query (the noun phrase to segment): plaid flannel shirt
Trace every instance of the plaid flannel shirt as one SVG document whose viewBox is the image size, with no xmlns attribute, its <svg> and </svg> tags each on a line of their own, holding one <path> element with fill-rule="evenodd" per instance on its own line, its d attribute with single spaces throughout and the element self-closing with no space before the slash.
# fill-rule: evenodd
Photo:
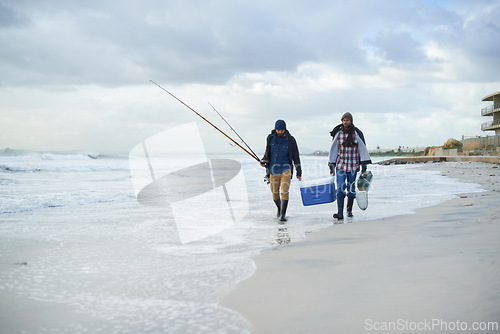
<svg viewBox="0 0 500 334">
<path fill-rule="evenodd" d="M 355 145 L 351 147 L 347 147 L 342 145 L 347 138 L 348 134 L 340 131 L 337 138 L 338 142 L 339 153 L 336 162 L 336 168 L 348 172 L 356 171 L 360 164 L 360 160 L 358 148 L 358 142 L 356 136 L 354 139 Z"/>
</svg>

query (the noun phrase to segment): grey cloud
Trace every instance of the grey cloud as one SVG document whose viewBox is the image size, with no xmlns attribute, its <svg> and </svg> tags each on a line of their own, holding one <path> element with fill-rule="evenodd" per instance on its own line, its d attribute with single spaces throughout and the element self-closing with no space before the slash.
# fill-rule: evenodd
<svg viewBox="0 0 500 334">
<path fill-rule="evenodd" d="M 93 6 L 86 3 L 73 3 L 55 2 L 57 9 L 48 2 L 31 8 L 28 1 L 15 10 L 24 12 L 31 22 L 28 28 L 0 32 L 0 41 L 9 47 L 2 53 L 1 60 L 7 75 L 2 80 L 3 84 L 25 85 L 29 82 L 52 84 L 60 84 L 65 81 L 80 84 L 98 82 L 103 85 L 118 85 L 142 82 L 152 77 L 161 77 L 172 82 L 224 82 L 237 72 L 291 71 L 304 61 L 333 60 L 346 63 L 363 62 L 362 54 L 352 42 L 353 34 L 346 31 L 357 31 L 358 24 L 347 30 L 342 29 L 347 19 L 338 15 L 337 9 L 353 12 L 353 7 L 338 6 L 327 8 L 316 8 L 307 5 L 299 8 L 283 3 L 237 3 L 217 2 L 196 6 L 185 2 L 169 4 L 159 2 L 154 6 L 135 7 L 126 2 L 116 8 L 109 5 Z M 156 22 L 147 19 L 156 15 Z"/>
<path fill-rule="evenodd" d="M 451 27 L 443 27 L 437 30 L 432 37 L 440 46 L 452 52 L 458 56 L 468 59 L 468 69 L 464 69 L 456 74 L 463 80 L 478 81 L 497 81 L 500 76 L 500 44 L 496 41 L 500 40 L 500 25 L 497 20 L 500 15 L 500 3 L 496 3 L 488 1 L 484 2 L 466 2 L 463 16 L 458 23 Z M 467 13 L 466 9 L 470 9 L 469 6 L 480 6 L 480 10 L 473 10 L 474 15 Z"/>
<path fill-rule="evenodd" d="M 478 16 L 473 20 L 465 25 L 464 29 L 460 32 L 463 34 L 463 40 L 466 44 L 469 50 L 476 55 L 483 57 L 491 57 L 500 58 L 500 45 L 498 42 L 500 39 L 500 24 L 497 19 L 500 15 L 500 2 L 498 5 L 482 15 Z"/>
<path fill-rule="evenodd" d="M 1 28 L 10 27 L 17 27 L 22 25 L 26 23 L 26 19 L 20 14 L 8 7 L 0 3 L 0 30 Z"/>
<path fill-rule="evenodd" d="M 244 72 L 293 71 L 303 62 L 327 62 L 348 73 L 376 72 L 377 68 L 371 68 L 361 45 L 365 43 L 377 53 L 392 61 L 394 66 L 429 62 L 422 50 L 422 44 L 434 38 L 443 45 L 451 44 L 459 50 L 466 47 L 475 49 L 479 57 L 486 57 L 490 62 L 498 52 L 498 26 L 494 20 L 499 8 L 478 18 L 462 30 L 463 20 L 453 10 L 416 1 L 321 1 L 312 6 L 307 2 L 290 4 L 286 1 L 237 1 L 155 1 L 147 2 L 127 1 L 113 2 L 91 1 L 76 2 L 60 1 L 26 1 L 10 1 L 9 6 L 0 6 L 1 24 L 10 28 L 0 30 L 0 43 L 4 46 L 0 52 L 1 85 L 44 85 L 95 84 L 106 86 L 118 86 L 143 83 L 156 79 L 173 83 L 224 83 L 236 74 Z M 20 19 L 30 23 L 20 25 Z"/>
<path fill-rule="evenodd" d="M 373 39 L 366 39 L 367 42 L 374 47 L 378 56 L 390 61 L 394 63 L 395 67 L 401 64 L 411 64 L 428 60 L 423 51 L 422 46 L 419 42 L 415 40 L 409 32 L 390 32 L 382 32 Z"/>
</svg>

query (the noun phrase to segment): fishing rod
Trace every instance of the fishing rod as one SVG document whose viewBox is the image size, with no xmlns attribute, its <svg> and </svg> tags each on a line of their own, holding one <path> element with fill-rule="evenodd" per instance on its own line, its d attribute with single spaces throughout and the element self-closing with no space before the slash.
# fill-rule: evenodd
<svg viewBox="0 0 500 334">
<path fill-rule="evenodd" d="M 260 163 L 261 162 L 259 158 L 255 155 L 251 153 L 246 149 L 225 133 L 216 126 L 201 115 L 188 105 L 174 95 L 164 88 L 155 82 L 151 80 L 149 81 L 154 84 L 174 98 L 201 118 L 226 137 L 243 150 L 253 158 L 259 162 Z"/>
<path fill-rule="evenodd" d="M 208 103 L 214 110 L 222 119 L 230 128 L 238 137 L 245 145 L 251 152 L 255 158 L 259 159 L 257 155 L 244 140 L 236 131 L 227 121 L 217 110 L 209 101 Z"/>
</svg>

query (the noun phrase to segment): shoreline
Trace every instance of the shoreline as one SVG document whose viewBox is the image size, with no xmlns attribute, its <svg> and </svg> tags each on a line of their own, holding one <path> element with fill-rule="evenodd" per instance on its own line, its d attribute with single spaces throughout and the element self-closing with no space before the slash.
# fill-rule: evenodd
<svg viewBox="0 0 500 334">
<path fill-rule="evenodd" d="M 255 259 L 257 270 L 251 277 L 239 283 L 236 288 L 222 299 L 220 306 L 239 312 L 252 324 L 254 333 L 365 333 L 376 332 L 377 325 L 404 320 L 411 322 L 421 322 L 427 319 L 438 319 L 468 323 L 500 321 L 500 209 L 498 205 L 500 198 L 500 166 L 492 164 L 473 162 L 446 162 L 422 165 L 423 169 L 440 171 L 445 176 L 457 178 L 464 182 L 480 183 L 484 192 L 459 195 L 455 198 L 431 207 L 417 209 L 413 214 L 335 225 L 309 235 L 301 241 L 268 251 Z"/>
<path fill-rule="evenodd" d="M 476 162 L 496 164 L 500 164 L 500 156 L 401 156 L 399 157 L 390 157 L 389 159 L 378 162 L 376 164 L 386 165 L 397 164 L 409 164 L 433 162 Z"/>
</svg>

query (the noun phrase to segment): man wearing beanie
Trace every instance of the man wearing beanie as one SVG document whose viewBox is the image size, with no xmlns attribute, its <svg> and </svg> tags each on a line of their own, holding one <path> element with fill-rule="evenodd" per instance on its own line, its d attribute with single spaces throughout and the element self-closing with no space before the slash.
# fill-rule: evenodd
<svg viewBox="0 0 500 334">
<path fill-rule="evenodd" d="M 342 123 L 336 126 L 330 133 L 333 139 L 329 157 L 329 164 L 331 175 L 336 175 L 337 191 L 337 202 L 338 212 L 332 216 L 340 221 L 344 218 L 343 211 L 345 197 L 347 196 L 347 216 L 352 217 L 353 202 L 356 197 L 355 186 L 356 176 L 361 165 L 361 177 L 366 176 L 366 168 L 367 164 L 371 164 L 371 159 L 369 155 L 363 133 L 353 124 L 353 116 L 347 111 L 341 118 Z"/>
<path fill-rule="evenodd" d="M 289 191 L 294 165 L 297 171 L 297 179 L 301 180 L 302 173 L 298 147 L 295 138 L 287 131 L 285 121 L 281 120 L 277 120 L 275 124 L 275 129 L 267 136 L 266 150 L 264 156 L 261 161 L 261 165 L 266 168 L 270 176 L 270 184 L 273 200 L 278 208 L 277 217 L 280 218 L 280 222 L 284 224 L 289 198 Z"/>
</svg>

